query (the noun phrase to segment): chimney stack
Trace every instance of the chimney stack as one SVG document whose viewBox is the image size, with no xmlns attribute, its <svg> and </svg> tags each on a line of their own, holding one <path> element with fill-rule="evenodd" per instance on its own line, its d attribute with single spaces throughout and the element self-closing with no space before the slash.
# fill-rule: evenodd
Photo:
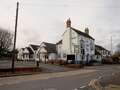
<svg viewBox="0 0 120 90">
<path fill-rule="evenodd" d="M 85 33 L 89 35 L 89 30 L 87 26 L 85 29 Z"/>
<path fill-rule="evenodd" d="M 71 22 L 70 18 L 69 19 L 68 18 L 66 22 L 66 26 L 67 28 L 71 27 Z"/>
</svg>

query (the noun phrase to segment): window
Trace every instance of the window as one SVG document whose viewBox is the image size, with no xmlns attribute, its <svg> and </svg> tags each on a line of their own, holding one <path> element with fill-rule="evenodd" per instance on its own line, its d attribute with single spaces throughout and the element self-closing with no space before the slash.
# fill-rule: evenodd
<svg viewBox="0 0 120 90">
<path fill-rule="evenodd" d="M 74 45 L 74 53 L 79 53 L 80 52 L 79 45 Z"/>
<path fill-rule="evenodd" d="M 86 49 L 87 53 L 89 50 L 88 46 Z"/>
<path fill-rule="evenodd" d="M 25 58 L 25 54 L 23 54 L 23 58 Z"/>
<path fill-rule="evenodd" d="M 94 49 L 94 45 L 91 41 L 90 46 L 91 50 L 93 50 Z"/>
<path fill-rule="evenodd" d="M 85 45 L 84 46 L 84 41 L 82 40 L 80 40 L 81 45 L 81 49 L 84 49 Z"/>
<path fill-rule="evenodd" d="M 85 54 L 85 50 L 83 49 L 81 49 L 81 54 L 85 55 L 83 54 Z"/>
<path fill-rule="evenodd" d="M 86 47 L 89 47 L 89 44 L 86 44 Z"/>
<path fill-rule="evenodd" d="M 82 55 L 82 61 L 84 59 L 84 55 Z"/>
<path fill-rule="evenodd" d="M 81 41 L 81 54 L 84 55 L 85 53 L 85 44 L 83 40 L 81 39 L 80 43 Z"/>
<path fill-rule="evenodd" d="M 66 54 L 64 52 L 63 57 L 64 58 L 66 58 Z"/>
</svg>

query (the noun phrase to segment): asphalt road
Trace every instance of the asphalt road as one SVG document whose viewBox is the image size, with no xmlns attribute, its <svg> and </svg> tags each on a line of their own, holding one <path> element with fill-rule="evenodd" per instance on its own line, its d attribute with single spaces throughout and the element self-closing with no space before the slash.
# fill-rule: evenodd
<svg viewBox="0 0 120 90">
<path fill-rule="evenodd" d="M 94 79 L 99 77 L 100 76 L 112 75 L 110 74 L 120 71 L 120 66 L 118 65 L 106 65 L 102 66 L 88 67 L 83 68 L 86 70 L 97 70 L 96 72 L 92 73 L 83 74 L 77 75 L 67 76 L 55 78 L 45 79 L 41 80 L 37 80 L 27 81 L 26 79 L 26 82 L 22 82 L 14 84 L 6 85 L 2 85 L 0 86 L 0 90 L 74 90 L 74 89 L 88 84 L 91 79 Z"/>
</svg>

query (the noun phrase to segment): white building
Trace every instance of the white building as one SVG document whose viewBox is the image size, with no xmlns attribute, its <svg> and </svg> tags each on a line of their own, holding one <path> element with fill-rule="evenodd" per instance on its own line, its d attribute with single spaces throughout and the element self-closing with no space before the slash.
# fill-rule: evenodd
<svg viewBox="0 0 120 90">
<path fill-rule="evenodd" d="M 37 50 L 39 49 L 40 45 L 38 45 L 30 44 L 29 46 L 33 53 L 32 58 L 34 59 L 32 60 L 39 61 L 39 57 L 37 55 Z"/>
<path fill-rule="evenodd" d="M 37 51 L 37 57 L 38 57 L 40 61 L 45 62 L 47 62 L 49 60 L 56 60 L 57 56 L 56 49 L 56 44 L 49 43 L 45 42 L 42 42 L 38 50 Z"/>
<path fill-rule="evenodd" d="M 95 45 L 95 47 L 96 51 L 100 53 L 102 57 L 102 59 L 110 56 L 110 51 L 99 45 Z"/>
<path fill-rule="evenodd" d="M 57 50 L 57 52 L 59 59 L 66 60 L 71 59 L 69 58 L 74 59 L 75 57 L 75 63 L 80 63 L 81 61 L 85 63 L 87 63 L 91 60 L 95 53 L 95 49 L 94 38 L 92 38 L 89 34 L 89 29 L 87 28 L 85 28 L 85 32 L 81 32 L 81 31 L 72 27 L 71 26 L 71 21 L 69 18 L 66 23 L 66 29 L 62 36 L 62 40 L 61 40 L 56 44 Z"/>
<path fill-rule="evenodd" d="M 18 52 L 18 57 L 16 57 L 20 60 L 28 60 L 29 58 L 29 50 L 28 52 L 27 48 L 21 48 Z"/>
<path fill-rule="evenodd" d="M 38 45 L 34 45 L 30 44 L 28 47 L 22 48 L 18 51 L 18 55 L 17 56 L 18 60 L 39 60 L 36 55 L 36 52 L 39 46 Z"/>
<path fill-rule="evenodd" d="M 57 59 L 61 60 L 65 60 L 77 64 L 82 63 L 86 64 L 90 62 L 92 60 L 96 60 L 100 62 L 101 62 L 102 57 L 107 56 L 109 55 L 109 51 L 105 49 L 104 48 L 94 44 L 95 41 L 94 38 L 90 36 L 88 28 L 85 28 L 85 32 L 83 32 L 79 30 L 72 27 L 71 26 L 71 21 L 69 18 L 66 22 L 66 29 L 62 36 L 62 39 L 58 42 L 56 44 L 44 42 L 41 43 L 41 45 L 31 45 L 31 43 L 28 47 L 20 49 L 18 53 L 18 59 L 23 60 L 34 60 L 38 61 L 47 62 L 49 60 L 57 60 Z"/>
<path fill-rule="evenodd" d="M 102 61 L 102 56 L 95 48 L 95 54 L 93 60 L 94 61 L 101 63 Z"/>
</svg>

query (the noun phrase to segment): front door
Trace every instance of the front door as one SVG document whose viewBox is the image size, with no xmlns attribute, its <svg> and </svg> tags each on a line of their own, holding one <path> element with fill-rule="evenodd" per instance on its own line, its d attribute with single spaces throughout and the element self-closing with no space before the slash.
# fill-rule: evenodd
<svg viewBox="0 0 120 90">
<path fill-rule="evenodd" d="M 67 64 L 70 60 L 72 62 L 70 63 L 75 63 L 75 55 L 73 54 L 69 54 L 71 55 L 67 55 Z"/>
</svg>

